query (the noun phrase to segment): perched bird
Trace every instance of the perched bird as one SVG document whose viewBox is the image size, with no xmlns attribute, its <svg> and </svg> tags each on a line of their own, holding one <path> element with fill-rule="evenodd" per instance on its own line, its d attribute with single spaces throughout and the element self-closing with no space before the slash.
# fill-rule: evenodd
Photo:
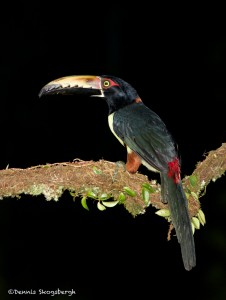
<svg viewBox="0 0 226 300">
<path fill-rule="evenodd" d="M 163 203 L 167 203 L 171 214 L 171 219 L 176 232 L 177 238 L 180 244 L 183 262 L 186 270 L 191 270 L 196 264 L 196 259 L 194 239 L 192 231 L 191 222 L 188 210 L 188 203 L 182 185 L 180 173 L 180 163 L 177 148 L 172 136 L 159 116 L 145 105 L 143 103 L 136 90 L 130 84 L 119 78 L 110 75 L 96 76 L 85 75 L 81 76 L 69 76 L 60 78 L 50 82 L 41 89 L 39 96 L 51 94 L 82 94 L 93 97 L 102 97 L 106 100 L 109 110 L 108 120 L 109 126 L 112 132 L 122 145 L 126 147 L 127 151 L 127 159 L 126 168 L 129 173 L 136 173 L 141 163 L 150 170 L 159 172 L 161 181 L 161 199 Z"/>
</svg>

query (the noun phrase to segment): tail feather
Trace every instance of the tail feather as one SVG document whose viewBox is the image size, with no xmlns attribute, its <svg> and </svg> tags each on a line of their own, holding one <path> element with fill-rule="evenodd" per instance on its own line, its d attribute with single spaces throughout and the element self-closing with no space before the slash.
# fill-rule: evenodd
<svg viewBox="0 0 226 300">
<path fill-rule="evenodd" d="M 179 183 L 175 183 L 172 178 L 169 178 L 167 174 L 163 173 L 165 174 L 161 174 L 161 189 L 162 199 L 163 203 L 168 202 L 169 209 L 171 214 L 171 219 L 176 232 L 177 238 L 180 244 L 183 262 L 186 270 L 190 270 L 196 265 L 196 261 L 195 246 L 194 239 L 192 231 L 191 222 L 188 211 L 188 205 L 187 201 L 182 185 L 181 180 Z"/>
</svg>

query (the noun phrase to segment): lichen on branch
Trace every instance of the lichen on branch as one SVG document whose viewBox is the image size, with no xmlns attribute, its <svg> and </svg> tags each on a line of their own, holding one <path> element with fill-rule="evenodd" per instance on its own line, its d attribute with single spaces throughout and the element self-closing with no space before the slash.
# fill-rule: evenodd
<svg viewBox="0 0 226 300">
<path fill-rule="evenodd" d="M 47 200 L 53 200 L 57 201 L 67 189 L 74 198 L 92 198 L 100 203 L 102 201 L 115 200 L 124 205 L 127 210 L 134 216 L 144 213 L 147 207 L 151 205 L 158 209 L 167 209 L 167 205 L 162 203 L 160 199 L 160 194 L 161 186 L 156 181 L 147 179 L 148 177 L 139 173 L 133 174 L 126 172 L 123 166 L 119 166 L 115 163 L 103 160 L 95 161 L 89 161 L 75 160 L 72 162 L 56 163 L 36 166 L 25 169 L 11 168 L 0 170 L 0 199 L 7 197 L 20 197 L 21 194 L 28 194 L 34 196 L 43 194 Z M 195 170 L 191 176 L 186 176 L 183 180 L 183 184 L 189 203 L 189 212 L 191 217 L 196 216 L 200 208 L 200 203 L 199 199 L 205 189 L 211 180 L 215 181 L 223 175 L 226 169 L 226 142 L 221 147 L 208 153 L 203 161 L 198 163 Z"/>
</svg>

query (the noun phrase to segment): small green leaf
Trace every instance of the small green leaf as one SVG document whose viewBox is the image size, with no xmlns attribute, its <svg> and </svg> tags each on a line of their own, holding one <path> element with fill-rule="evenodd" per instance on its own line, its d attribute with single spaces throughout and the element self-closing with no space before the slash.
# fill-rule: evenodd
<svg viewBox="0 0 226 300">
<path fill-rule="evenodd" d="M 128 187 L 124 187 L 123 189 L 125 193 L 126 192 L 129 196 L 133 197 L 136 196 L 136 192 Z"/>
<path fill-rule="evenodd" d="M 170 211 L 167 209 L 161 209 L 157 211 L 154 213 L 162 217 L 169 217 L 170 215 Z"/>
<path fill-rule="evenodd" d="M 195 192 L 191 192 L 192 197 L 196 200 L 198 201 L 198 196 Z"/>
<path fill-rule="evenodd" d="M 191 186 L 194 186 L 192 187 L 196 186 L 198 180 L 197 176 L 193 175 L 192 174 L 189 178 L 189 179 Z"/>
<path fill-rule="evenodd" d="M 204 212 L 200 209 L 199 210 L 197 216 L 201 224 L 204 226 L 206 222 L 205 216 Z"/>
<path fill-rule="evenodd" d="M 126 198 L 125 194 L 121 192 L 118 197 L 118 201 L 121 203 L 124 203 L 126 199 Z"/>
<path fill-rule="evenodd" d="M 195 231 L 195 227 L 193 223 L 191 221 L 192 232 L 194 236 Z"/>
<path fill-rule="evenodd" d="M 103 173 L 102 172 L 102 171 L 95 166 L 93 168 L 93 172 L 98 175 Z"/>
<path fill-rule="evenodd" d="M 102 201 L 103 205 L 107 207 L 113 207 L 117 205 L 119 201 L 117 200 L 115 201 Z"/>
<path fill-rule="evenodd" d="M 98 198 L 101 200 L 106 200 L 112 197 L 110 196 L 112 195 L 106 194 L 108 193 L 105 193 L 101 194 L 102 195 Z"/>
<path fill-rule="evenodd" d="M 41 166 L 44 168 L 49 168 L 50 166 L 50 164 L 46 163 L 48 164 Z"/>
<path fill-rule="evenodd" d="M 92 191 L 90 191 L 92 190 L 88 191 L 86 196 L 93 199 L 97 199 L 97 195 Z"/>
<path fill-rule="evenodd" d="M 86 202 L 87 198 L 86 196 L 82 197 L 81 202 L 81 203 L 84 209 L 85 208 L 86 210 L 90 210 L 89 209 Z"/>
<path fill-rule="evenodd" d="M 142 197 L 144 201 L 144 202 L 146 205 L 149 204 L 150 194 L 149 190 L 143 187 L 142 190 Z"/>
<path fill-rule="evenodd" d="M 154 193 L 155 191 L 155 190 L 151 185 L 147 183 L 143 183 L 142 186 L 142 187 L 147 189 L 149 192 L 150 193 Z"/>
<path fill-rule="evenodd" d="M 101 201 L 98 201 L 97 204 L 97 208 L 102 211 L 106 209 L 106 207 L 99 202 Z"/>
<path fill-rule="evenodd" d="M 190 194 L 186 192 L 185 191 L 186 198 L 189 199 Z"/>
<path fill-rule="evenodd" d="M 200 222 L 198 218 L 194 217 L 193 216 L 191 220 L 193 225 L 194 225 L 195 229 L 200 229 Z"/>
</svg>

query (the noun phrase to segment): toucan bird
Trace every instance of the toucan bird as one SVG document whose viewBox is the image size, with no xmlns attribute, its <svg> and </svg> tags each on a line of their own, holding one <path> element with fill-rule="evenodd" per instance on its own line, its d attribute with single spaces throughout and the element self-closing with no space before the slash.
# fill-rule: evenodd
<svg viewBox="0 0 226 300">
<path fill-rule="evenodd" d="M 160 173 L 161 185 L 161 199 L 163 203 L 167 203 L 171 214 L 172 223 L 175 229 L 178 241 L 180 243 L 183 262 L 186 270 L 191 270 L 196 264 L 196 259 L 194 239 L 192 231 L 191 222 L 188 210 L 188 203 L 183 189 L 181 180 L 180 163 L 177 147 L 171 133 L 167 130 L 166 126 L 159 116 L 144 104 L 135 89 L 128 83 L 118 77 L 106 75 L 100 76 L 82 75 L 84 76 L 69 76 L 60 78 L 50 82 L 41 89 L 39 96 L 53 94 L 82 94 L 94 97 L 101 97 L 105 99 L 108 105 L 109 111 L 108 120 L 109 126 L 112 132 L 122 145 L 126 147 L 127 151 L 127 157 L 126 168 L 128 172 L 135 173 L 142 164 L 152 171 L 156 171 Z"/>
</svg>

